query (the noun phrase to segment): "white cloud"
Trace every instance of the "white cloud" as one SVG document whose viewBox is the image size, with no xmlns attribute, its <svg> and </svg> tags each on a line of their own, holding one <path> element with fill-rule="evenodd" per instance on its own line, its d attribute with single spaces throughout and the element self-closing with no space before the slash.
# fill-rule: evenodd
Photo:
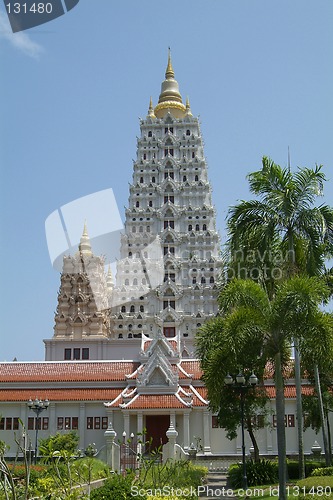
<svg viewBox="0 0 333 500">
<path fill-rule="evenodd" d="M 38 58 L 44 50 L 42 46 L 31 40 L 31 38 L 26 33 L 22 32 L 12 33 L 9 21 L 5 13 L 0 11 L 0 36 L 5 39 L 9 41 L 9 43 L 27 55 L 34 58 Z"/>
</svg>

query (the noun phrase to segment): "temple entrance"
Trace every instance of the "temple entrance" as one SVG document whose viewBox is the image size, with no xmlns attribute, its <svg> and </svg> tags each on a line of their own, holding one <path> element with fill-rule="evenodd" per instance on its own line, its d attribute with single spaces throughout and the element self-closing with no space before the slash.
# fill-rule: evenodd
<svg viewBox="0 0 333 500">
<path fill-rule="evenodd" d="M 162 445 L 166 444 L 167 440 L 166 433 L 170 425 L 170 415 L 146 415 L 146 424 L 145 426 L 147 430 L 146 439 L 147 441 L 152 440 L 151 444 L 146 446 L 146 452 L 149 453 L 158 448 Z"/>
</svg>

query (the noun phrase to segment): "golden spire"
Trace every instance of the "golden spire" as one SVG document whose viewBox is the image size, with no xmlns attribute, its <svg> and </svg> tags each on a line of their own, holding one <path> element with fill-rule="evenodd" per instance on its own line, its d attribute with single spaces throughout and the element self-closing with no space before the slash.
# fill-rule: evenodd
<svg viewBox="0 0 333 500">
<path fill-rule="evenodd" d="M 189 98 L 187 96 L 186 103 L 186 115 L 189 116 L 193 116 L 191 111 Z"/>
<path fill-rule="evenodd" d="M 154 110 L 154 113 L 157 118 L 162 118 L 169 111 L 174 117 L 179 118 L 183 118 L 185 114 L 186 108 L 182 101 L 181 95 L 179 91 L 179 87 L 178 82 L 174 79 L 175 75 L 172 64 L 171 57 L 170 49 L 169 47 L 168 58 L 168 62 L 165 75 L 165 79 L 162 83 L 161 90 L 158 103 Z"/>
<path fill-rule="evenodd" d="M 165 78 L 168 79 L 173 78 L 174 80 L 175 74 L 172 66 L 171 55 L 171 50 L 169 46 L 168 51 L 168 63 L 165 75 Z"/>
<path fill-rule="evenodd" d="M 154 118 L 156 118 L 154 112 L 153 104 L 152 99 L 152 97 L 150 97 L 150 101 L 149 106 L 147 118 L 149 117 Z"/>
</svg>

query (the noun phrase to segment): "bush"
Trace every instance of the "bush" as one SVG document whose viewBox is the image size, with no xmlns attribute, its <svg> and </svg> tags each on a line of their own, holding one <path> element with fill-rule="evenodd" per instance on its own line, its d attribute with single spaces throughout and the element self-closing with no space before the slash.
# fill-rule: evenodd
<svg viewBox="0 0 333 500">
<path fill-rule="evenodd" d="M 317 468 L 312 471 L 311 476 L 333 476 L 333 467 L 320 467 L 322 468 Z"/>
<path fill-rule="evenodd" d="M 53 436 L 49 436 L 48 438 L 42 439 L 39 440 L 39 447 L 40 453 L 47 456 L 52 455 L 53 452 L 58 451 L 65 451 L 73 454 L 77 452 L 79 440 L 79 436 L 73 431 L 65 434 L 58 433 Z"/>
<path fill-rule="evenodd" d="M 252 460 L 247 460 L 246 465 L 247 478 L 248 486 L 254 486 L 275 483 L 278 481 L 278 467 L 277 463 L 269 460 L 264 459 L 260 459 L 257 463 Z M 242 486 L 243 471 L 242 464 L 233 464 L 229 469 L 229 477 L 230 483 L 233 488 L 241 488 Z"/>
<path fill-rule="evenodd" d="M 292 480 L 299 479 L 299 462 L 295 460 L 291 461 L 292 460 L 288 460 L 287 463 L 287 469 L 288 479 Z M 318 468 L 321 466 L 321 462 L 315 461 L 306 461 L 305 466 L 305 475 L 306 477 L 310 476 L 313 470 Z"/>
<path fill-rule="evenodd" d="M 114 474 L 111 478 L 106 481 L 102 487 L 93 490 L 90 495 L 90 500 L 125 500 L 134 498 L 131 492 L 131 489 L 134 478 L 134 473 L 129 473 L 125 476 L 118 474 Z M 141 499 L 145 499 L 147 497 L 139 495 Z"/>
<path fill-rule="evenodd" d="M 300 493 L 302 496 L 304 491 L 310 494 L 306 495 L 313 498 L 317 498 L 320 496 L 323 498 L 333 498 L 333 476 L 323 476 L 317 477 L 313 476 L 301 480 L 296 483 L 300 490 Z"/>
</svg>

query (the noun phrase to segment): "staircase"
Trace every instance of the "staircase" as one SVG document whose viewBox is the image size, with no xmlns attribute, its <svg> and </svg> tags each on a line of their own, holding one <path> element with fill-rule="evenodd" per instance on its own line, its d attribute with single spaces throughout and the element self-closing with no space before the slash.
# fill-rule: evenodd
<svg viewBox="0 0 333 500">
<path fill-rule="evenodd" d="M 233 491 L 227 484 L 227 475 L 222 472 L 209 472 L 207 476 L 207 481 L 203 486 L 205 490 L 199 494 L 200 499 L 205 500 L 215 500 L 220 498 L 231 499 L 237 499 L 237 497 L 233 495 Z"/>
</svg>

